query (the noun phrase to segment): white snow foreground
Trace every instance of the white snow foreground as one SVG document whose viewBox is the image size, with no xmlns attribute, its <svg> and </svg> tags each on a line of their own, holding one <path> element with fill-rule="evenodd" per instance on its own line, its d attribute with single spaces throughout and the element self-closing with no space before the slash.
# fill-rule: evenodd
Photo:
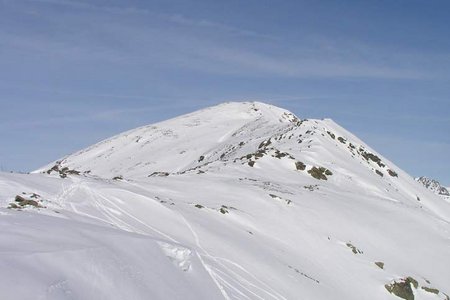
<svg viewBox="0 0 450 300">
<path fill-rule="evenodd" d="M 366 299 L 447 299 L 450 294 L 450 204 L 430 191 L 350 133 L 330 120 L 301 120 L 288 111 L 258 102 L 246 103 L 228 103 L 121 134 L 46 166 L 32 174 L 0 174 L 0 299 Z"/>
</svg>

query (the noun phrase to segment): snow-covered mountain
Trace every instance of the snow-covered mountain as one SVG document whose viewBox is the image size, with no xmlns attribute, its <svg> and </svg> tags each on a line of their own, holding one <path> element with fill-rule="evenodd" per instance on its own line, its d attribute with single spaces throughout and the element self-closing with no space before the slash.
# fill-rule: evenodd
<svg viewBox="0 0 450 300">
<path fill-rule="evenodd" d="M 450 199 L 450 193 L 448 189 L 440 184 L 440 182 L 434 179 L 429 178 L 424 176 L 422 176 L 415 179 L 422 184 L 428 189 L 434 193 L 446 199 Z"/>
<path fill-rule="evenodd" d="M 349 132 L 330 120 L 312 120 L 300 119 L 288 111 L 258 102 L 222 104 L 163 122 L 131 130 L 56 161 L 28 175 L 0 173 L 1 230 L 0 241 L 0 299 L 357 299 L 449 299 L 450 203 L 420 185 L 410 176 Z"/>
</svg>

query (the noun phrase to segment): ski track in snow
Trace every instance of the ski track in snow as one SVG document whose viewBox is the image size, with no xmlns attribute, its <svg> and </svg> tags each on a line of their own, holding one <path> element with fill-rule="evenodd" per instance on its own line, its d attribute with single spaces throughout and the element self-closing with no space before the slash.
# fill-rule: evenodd
<svg viewBox="0 0 450 300">
<path fill-rule="evenodd" d="M 98 197 L 102 199 L 113 206 L 119 211 L 131 219 L 144 226 L 150 229 L 151 230 L 164 238 L 176 243 L 180 243 L 172 237 L 165 233 L 151 226 L 146 223 L 135 217 L 117 204 L 113 201 L 104 196 L 99 192 L 94 190 L 90 188 L 87 188 L 94 198 Z M 96 202 L 103 211 L 108 211 L 108 205 L 106 205 L 99 201 Z M 130 231 L 132 231 L 140 233 L 145 234 L 145 233 L 137 229 L 131 225 L 127 224 L 132 230 Z"/>
<path fill-rule="evenodd" d="M 210 267 L 210 266 L 205 263 L 199 251 L 196 251 L 198 257 L 201 263 L 210 275 L 210 276 L 226 300 L 230 300 L 231 299 L 226 292 L 222 285 L 217 281 L 217 277 Z M 202 250 L 205 254 L 209 254 L 208 253 L 200 244 L 199 238 L 195 231 L 193 229 L 191 225 L 180 212 L 179 214 L 180 216 L 185 223 L 194 237 L 195 243 L 199 250 Z"/>
<path fill-rule="evenodd" d="M 221 258 L 218 258 L 212 255 L 201 245 L 200 240 L 198 235 L 192 226 L 182 214 L 178 212 L 188 228 L 191 232 L 194 237 L 195 243 L 198 248 L 202 251 L 202 255 L 198 252 L 196 253 L 200 256 L 205 256 L 213 261 L 224 269 L 238 278 L 241 282 L 235 279 L 241 287 L 251 294 L 261 299 L 269 299 L 267 298 L 263 298 L 258 295 L 248 288 L 247 288 L 241 283 L 244 282 L 256 289 L 261 291 L 274 299 L 278 300 L 282 299 L 287 300 L 286 298 L 279 294 L 277 296 L 262 287 L 252 283 L 226 266 L 222 263 L 220 261 Z M 201 258 L 202 263 L 205 267 L 210 273 L 212 278 L 217 278 L 235 289 L 238 289 L 231 284 L 213 270 L 215 269 L 219 271 L 224 274 L 224 272 L 205 263 L 203 259 Z M 240 269 L 245 271 L 247 274 L 251 274 L 240 265 L 230 260 L 226 260 L 234 265 L 239 266 Z M 225 299 L 231 299 L 224 290 L 222 286 L 220 288 L 224 295 Z M 255 275 L 250 275 L 255 279 L 262 284 L 263 284 L 260 280 L 256 279 Z M 217 285 L 219 283 L 216 281 Z"/>
<path fill-rule="evenodd" d="M 68 188 L 66 188 L 66 185 L 64 181 L 61 185 L 61 192 L 55 196 L 54 201 L 61 206 L 63 206 L 69 197 L 74 194 L 76 190 L 80 188 L 83 183 L 80 179 L 76 178 L 72 178 L 73 182 L 70 184 Z"/>
<path fill-rule="evenodd" d="M 91 196 L 94 201 L 95 205 L 102 211 L 103 211 L 111 222 L 113 224 L 118 227 L 127 231 L 139 233 L 145 235 L 149 234 L 138 229 L 118 218 L 114 216 L 111 219 L 111 214 L 109 213 L 108 206 L 97 199 L 99 198 L 103 200 L 112 205 L 121 212 L 129 217 L 167 239 L 178 244 L 180 243 L 177 240 L 170 236 L 160 231 L 136 218 L 121 208 L 115 203 L 106 197 L 100 194 L 100 192 L 94 190 L 85 185 L 83 187 Z M 230 300 L 233 298 L 230 298 L 224 289 L 222 285 L 218 282 L 218 278 L 223 281 L 224 281 L 217 273 L 212 270 L 211 266 L 206 263 L 205 262 L 197 250 L 196 252 L 197 256 L 199 260 L 214 282 L 226 300 Z M 184 217 L 181 213 L 178 213 L 185 223 L 193 235 L 195 240 L 195 243 L 199 249 L 205 253 L 209 257 L 213 258 L 200 244 L 198 236 L 188 221 Z"/>
</svg>

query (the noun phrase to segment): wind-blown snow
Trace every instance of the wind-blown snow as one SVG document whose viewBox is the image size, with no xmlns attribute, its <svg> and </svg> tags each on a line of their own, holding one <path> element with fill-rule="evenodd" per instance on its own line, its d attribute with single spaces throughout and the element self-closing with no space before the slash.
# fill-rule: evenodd
<svg viewBox="0 0 450 300">
<path fill-rule="evenodd" d="M 331 120 L 301 120 L 288 111 L 262 103 L 227 103 L 156 124 L 126 132 L 55 162 L 29 175 L 0 173 L 0 200 L 5 208 L 14 204 L 17 208 L 1 209 L 0 299 L 368 299 L 396 299 L 384 286 L 407 277 L 417 280 L 418 288 L 411 287 L 416 299 L 443 299 L 449 294 L 450 220 L 450 204 L 423 187 L 410 176 Z M 28 205 L 14 199 L 17 194 L 36 203 Z M 421 288 L 430 287 L 440 290 L 436 295 Z M 383 270 L 374 262 L 384 262 Z"/>
</svg>

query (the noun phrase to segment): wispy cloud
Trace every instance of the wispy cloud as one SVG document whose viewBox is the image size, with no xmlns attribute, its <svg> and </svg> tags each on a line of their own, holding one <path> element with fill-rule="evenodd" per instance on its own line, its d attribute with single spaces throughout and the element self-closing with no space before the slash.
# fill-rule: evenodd
<svg viewBox="0 0 450 300">
<path fill-rule="evenodd" d="M 158 14 L 162 17 L 169 21 L 185 26 L 205 27 L 205 28 L 227 32 L 245 37 L 251 37 L 264 38 L 273 40 L 277 40 L 277 38 L 273 36 L 265 34 L 250 30 L 243 29 L 225 24 L 204 19 L 194 19 L 186 17 L 180 14 Z"/>
<path fill-rule="evenodd" d="M 85 2 L 62 0 L 24 0 L 34 3 L 65 6 L 89 11 L 92 13 L 78 20 L 87 24 L 75 23 L 70 25 L 85 32 L 81 40 L 71 40 L 62 33 L 55 36 L 12 36 L 3 32 L 1 37 L 2 43 L 10 43 L 17 47 L 32 49 L 36 51 L 53 51 L 53 55 L 63 55 L 67 58 L 79 58 L 87 60 L 99 60 L 115 62 L 151 64 L 155 62 L 163 62 L 169 66 L 184 68 L 217 74 L 227 74 L 247 76 L 277 76 L 307 78 L 369 78 L 392 79 L 417 79 L 433 76 L 427 69 L 421 67 L 426 65 L 432 58 L 424 58 L 402 51 L 401 56 L 380 47 L 353 40 L 338 41 L 330 37 L 310 36 L 296 43 L 243 28 L 204 19 L 198 19 L 187 17 L 181 14 L 170 14 L 155 12 L 142 8 L 109 5 L 103 6 Z M 152 19 L 154 23 L 145 25 L 140 23 L 126 24 L 112 21 L 114 14 L 142 14 L 144 20 Z M 247 38 L 264 38 L 277 40 L 277 42 L 262 48 L 245 40 Z M 175 29 L 165 27 L 161 22 L 167 22 L 184 27 Z M 108 16 L 108 25 L 102 25 L 101 17 Z M 422 59 L 421 66 L 411 64 L 412 59 L 416 61 Z M 64 23 L 76 22 L 66 17 Z"/>
<path fill-rule="evenodd" d="M 79 98 L 86 98 L 97 99 L 102 98 L 113 99 L 144 100 L 150 99 L 148 95 L 126 94 L 99 93 L 82 91 L 78 90 L 72 90 L 57 88 L 50 88 L 38 87 L 31 85 L 24 84 L 20 84 L 8 83 L 8 90 L 18 90 L 22 91 L 42 94 L 46 95 L 61 96 L 71 96 Z"/>
<path fill-rule="evenodd" d="M 67 7 L 75 9 L 93 10 L 101 12 L 120 13 L 124 13 L 145 14 L 150 13 L 150 10 L 144 9 L 128 6 L 124 7 L 113 5 L 99 5 L 92 2 L 87 2 L 72 0 L 5 0 L 3 1 L 14 3 L 21 2 L 25 2 L 35 4 L 39 4 L 59 6 Z"/>
<path fill-rule="evenodd" d="M 54 5 L 69 7 L 77 9 L 92 10 L 100 12 L 103 12 L 119 14 L 130 14 L 145 15 L 158 18 L 162 21 L 169 22 L 183 26 L 197 27 L 201 27 L 214 30 L 218 30 L 222 32 L 226 32 L 237 35 L 247 37 L 263 38 L 275 40 L 276 37 L 266 34 L 243 28 L 236 27 L 231 25 L 205 19 L 198 19 L 190 18 L 181 14 L 177 13 L 170 14 L 152 11 L 144 8 L 140 8 L 133 6 L 101 5 L 97 5 L 91 2 L 85 2 L 65 0 L 21 0 L 36 3 Z"/>
<path fill-rule="evenodd" d="M 136 115 L 140 115 L 158 110 L 158 108 L 154 106 L 150 107 L 129 108 L 117 109 L 103 110 L 95 112 L 87 113 L 86 112 L 75 114 L 73 112 L 69 114 L 64 114 L 57 116 L 41 118 L 42 117 L 30 117 L 21 121 L 19 123 L 14 120 L 10 121 L 4 121 L 0 123 L 0 127 L 9 129 L 7 130 L 18 129 L 33 128 L 45 126 L 59 126 L 63 125 L 90 122 L 107 122 L 116 121 L 120 118 L 130 119 L 136 117 Z M 126 122 L 126 119 L 121 119 L 121 122 Z"/>
<path fill-rule="evenodd" d="M 62 17 L 48 13 L 53 22 L 65 24 L 62 28 L 76 28 L 83 33 L 76 36 L 68 34 L 62 29 L 52 34 L 33 35 L 29 34 L 19 35 L 0 30 L 0 38 L 2 45 L 21 50 L 35 52 L 65 61 L 106 61 L 114 64 L 152 66 L 164 66 L 221 75 L 235 75 L 249 77 L 336 78 L 418 79 L 432 76 L 427 70 L 410 63 L 410 59 L 405 60 L 400 57 L 389 58 L 381 49 L 356 41 L 337 42 L 332 39 L 309 37 L 302 42 L 295 43 L 247 29 L 204 19 L 197 19 L 174 13 L 170 14 L 151 11 L 143 8 L 110 5 L 102 6 L 88 2 L 61 0 L 22 0 L 33 3 L 64 6 L 89 11 L 81 18 Z M 136 22 L 128 23 L 119 22 L 121 17 L 114 18 L 114 14 L 137 14 Z M 257 43 L 249 43 L 248 38 L 277 39 L 274 43 L 265 43 L 263 48 Z M 174 30 L 164 25 L 164 21 L 183 27 Z M 409 53 L 402 53 L 406 58 Z"/>
<path fill-rule="evenodd" d="M 337 58 L 304 57 L 278 57 L 244 49 L 218 47 L 213 45 L 203 45 L 191 51 L 190 55 L 183 60 L 184 66 L 189 66 L 193 68 L 235 74 L 252 74 L 256 76 L 265 76 L 270 75 L 274 76 L 297 77 L 303 78 L 308 77 L 345 77 L 397 79 L 416 79 L 425 76 L 418 71 L 412 69 L 390 66 L 384 66 L 375 64 L 347 61 L 341 60 Z"/>
</svg>

